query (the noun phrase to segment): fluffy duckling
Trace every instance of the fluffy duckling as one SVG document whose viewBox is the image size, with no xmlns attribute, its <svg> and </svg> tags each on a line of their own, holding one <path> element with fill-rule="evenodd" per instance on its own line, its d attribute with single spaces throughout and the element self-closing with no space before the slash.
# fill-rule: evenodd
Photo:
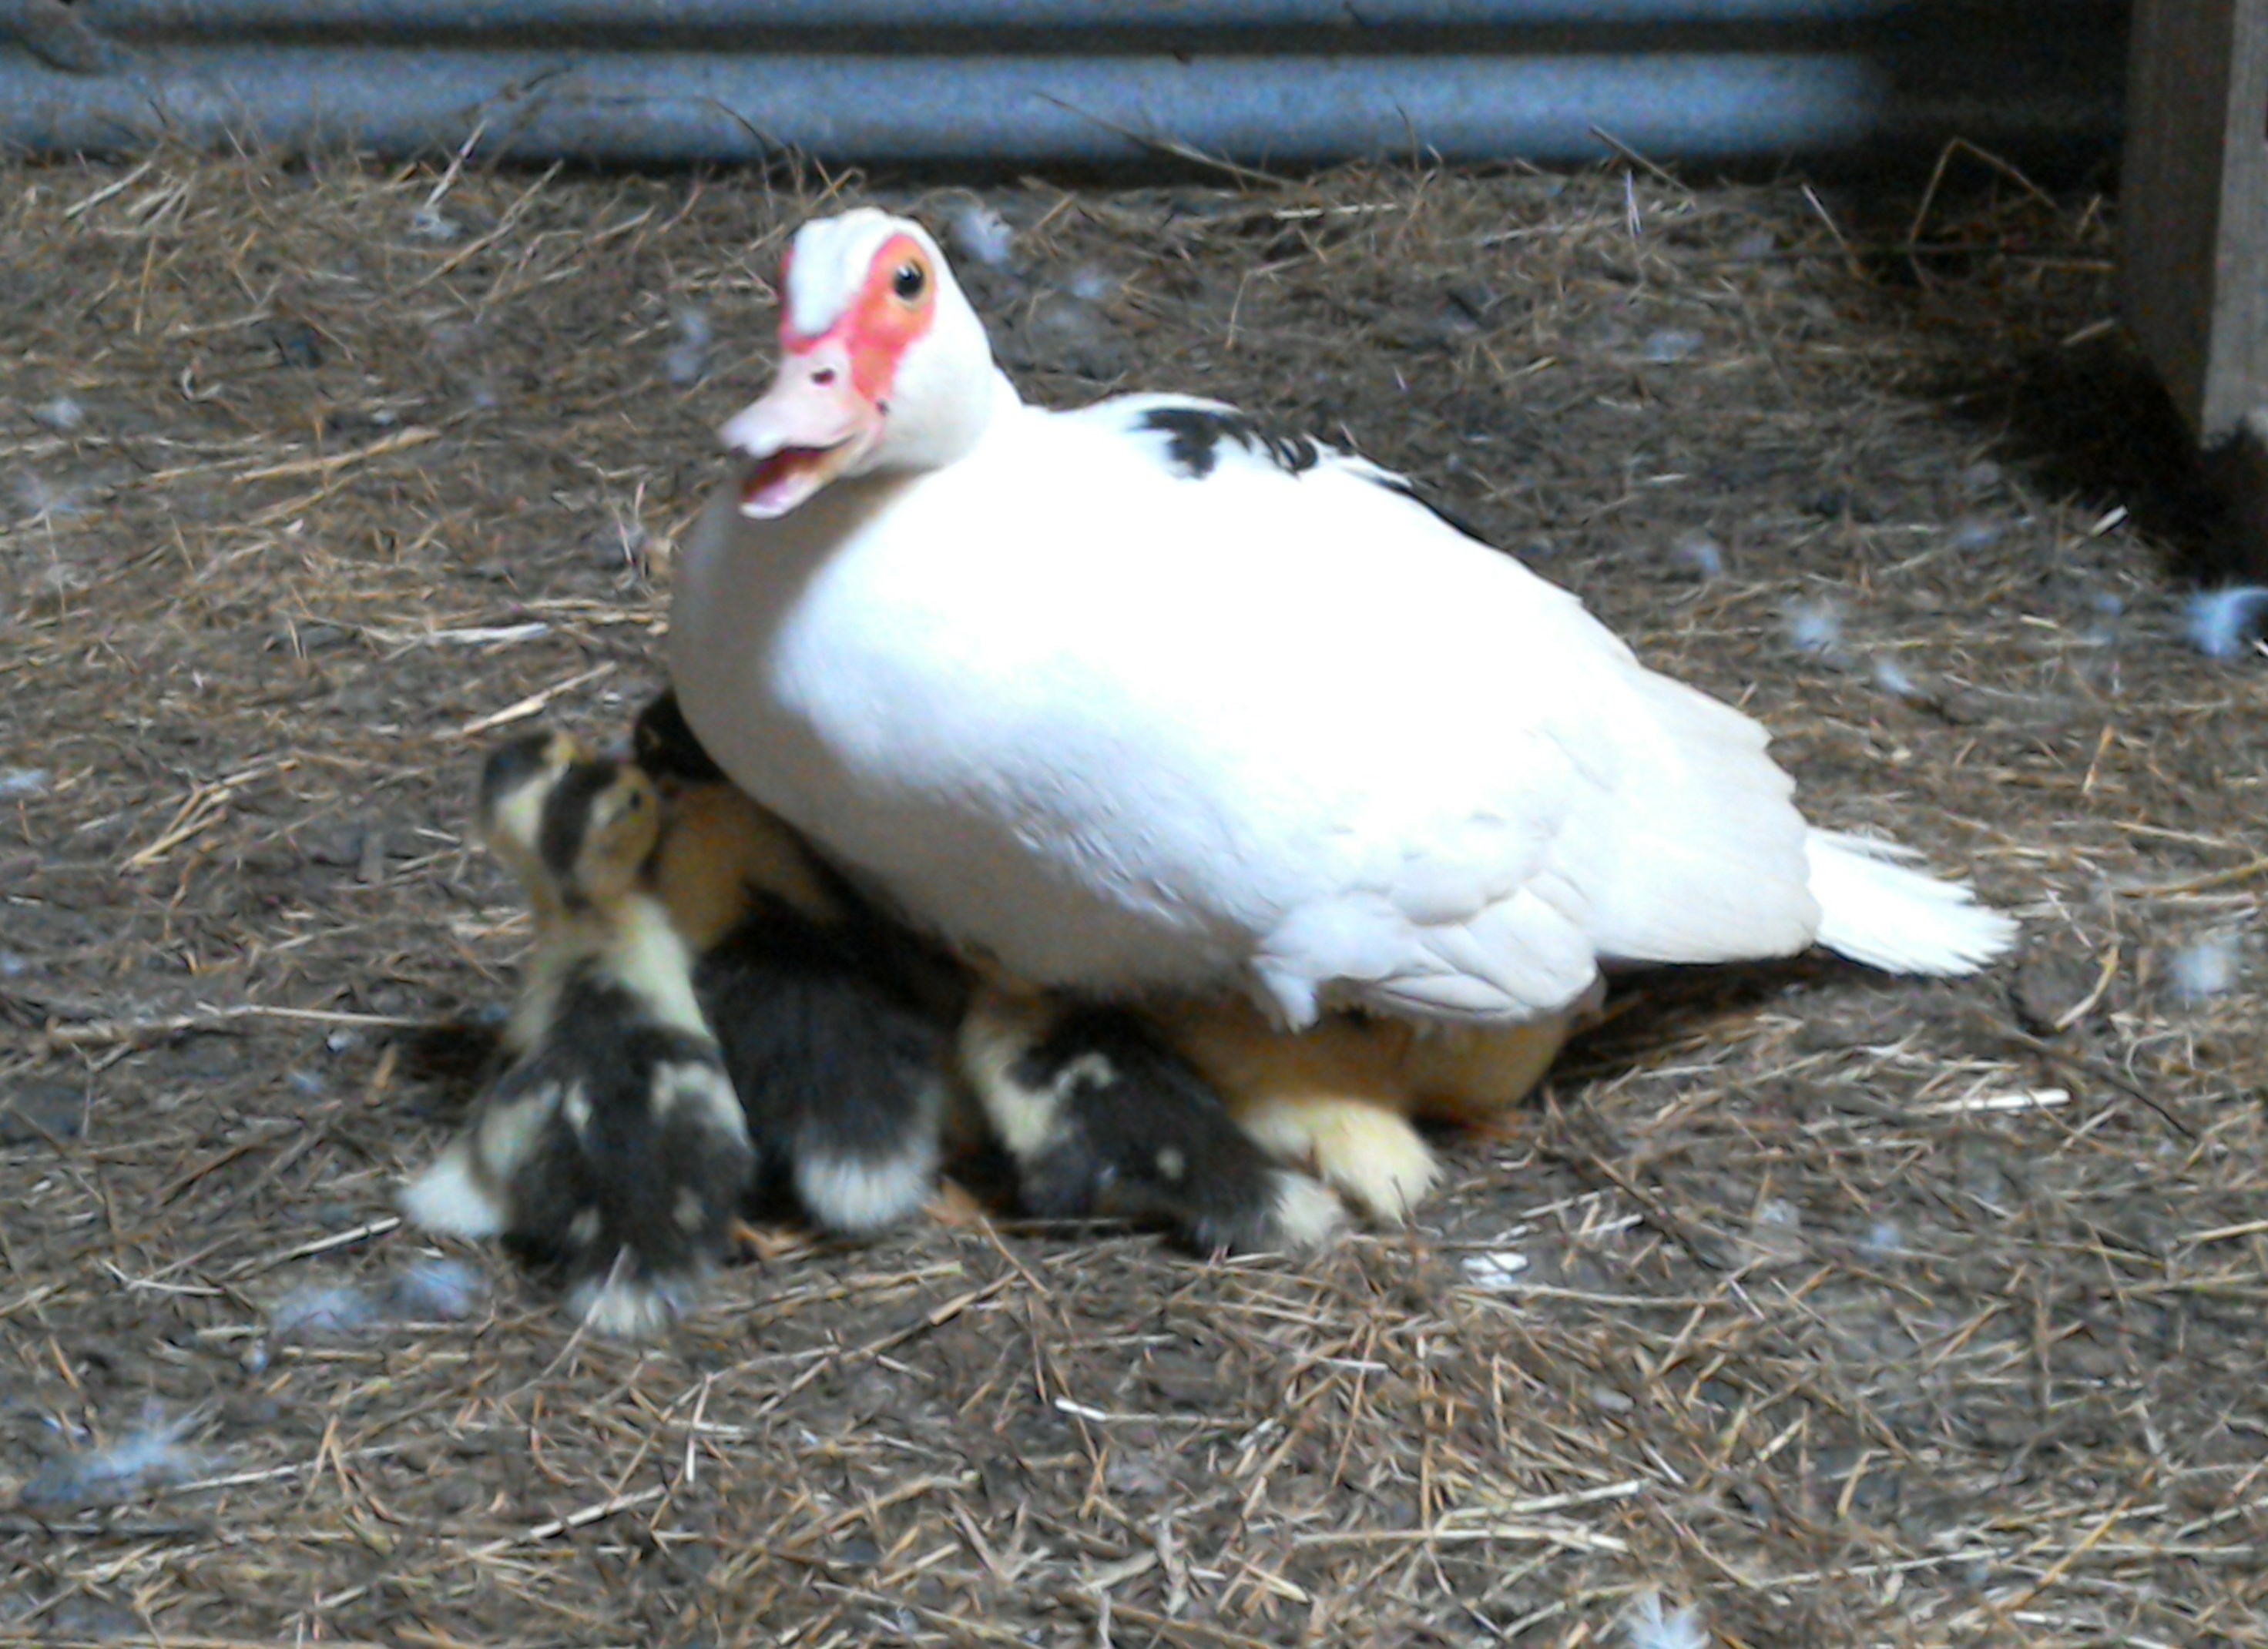
<svg viewBox="0 0 2268 1649">
<path fill-rule="evenodd" d="M 526 889 L 536 923 L 534 955 L 506 1040 L 513 1062 L 479 1102 L 468 1129 L 404 1190 L 404 1214 L 427 1229 L 468 1238 L 500 1237 L 564 1269 L 575 1312 L 601 1331 L 631 1336 L 656 1330 L 686 1303 L 707 1263 L 725 1248 L 755 1165 L 742 1110 L 695 995 L 692 955 L 643 878 L 661 832 L 661 804 L 653 783 L 634 767 L 597 759 L 559 734 L 534 734 L 506 745 L 490 757 L 482 775 L 479 813 L 485 839 Z"/>
<path fill-rule="evenodd" d="M 1420 1117 L 1465 1125 L 1484 1122 L 1523 1098 L 1540 1081 L 1572 1030 L 1594 1012 L 1604 993 L 1594 989 L 1571 1012 L 1506 1027 L 1429 1027 L 1351 1012 L 1328 1015 L 1306 1031 L 1290 1034 L 1273 1027 L 1251 1004 L 1234 1000 L 1163 1004 L 1152 1009 L 1160 1033 L 1224 1099 L 1235 1123 L 1275 1159 L 1305 1165 L 1374 1220 L 1402 1224 L 1438 1181 L 1439 1162 L 1410 1120 Z"/>
<path fill-rule="evenodd" d="M 696 957 L 693 983 L 742 1105 L 764 1182 L 790 1189 L 804 1211 L 821 1227 L 861 1235 L 904 1221 L 924 1204 L 935 1183 L 948 1077 L 948 1028 L 960 1005 L 958 976 L 811 854 L 793 832 L 725 780 L 679 717 L 674 697 L 665 693 L 640 716 L 633 733 L 636 759 L 665 796 L 668 824 L 648 872 L 654 894 Z"/>
<path fill-rule="evenodd" d="M 1029 1212 L 1047 1218 L 1108 1218 L 1164 1226 L 1198 1252 L 1307 1249 L 1321 1245 L 1344 1220 L 1340 1205 L 1329 1191 L 1304 1174 L 1278 1167 L 1250 1134 L 1241 1129 L 1214 1086 L 1139 1013 L 1116 1007 L 987 989 L 972 1005 L 959 1032 L 961 1067 L 998 1138 L 1016 1165 L 1021 1198 Z"/>
</svg>

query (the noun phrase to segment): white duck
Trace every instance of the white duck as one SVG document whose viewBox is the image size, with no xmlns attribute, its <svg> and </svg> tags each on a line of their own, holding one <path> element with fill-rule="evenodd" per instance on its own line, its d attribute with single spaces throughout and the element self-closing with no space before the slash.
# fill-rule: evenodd
<svg viewBox="0 0 2268 1649">
<path fill-rule="evenodd" d="M 1808 827 L 1757 723 L 1646 666 L 1573 598 L 1429 512 L 1398 475 L 1300 438 L 1272 437 L 1218 402 L 1138 394 L 1064 413 L 1027 406 L 993 364 L 986 335 L 931 237 L 916 224 L 865 209 L 805 225 L 791 247 L 777 382 L 721 431 L 747 471 L 704 516 L 677 576 L 669 664 L 697 736 L 737 781 L 927 926 L 1028 983 L 1105 996 L 1242 989 L 1292 1029 L 1339 1005 L 1411 1018 L 1506 1026 L 1562 1017 L 1593 988 L 1603 962 L 1706 962 L 1789 955 L 1815 943 L 1896 972 L 1969 973 L 2007 947 L 2014 925 L 1961 887 L 1903 867 L 1899 850 Z"/>
</svg>

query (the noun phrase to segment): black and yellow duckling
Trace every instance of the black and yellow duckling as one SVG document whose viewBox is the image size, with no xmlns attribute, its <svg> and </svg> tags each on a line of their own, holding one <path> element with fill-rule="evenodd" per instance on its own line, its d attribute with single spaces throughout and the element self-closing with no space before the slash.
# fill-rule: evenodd
<svg viewBox="0 0 2268 1649">
<path fill-rule="evenodd" d="M 873 909 L 841 876 L 813 855 L 795 832 L 723 778 L 665 694 L 639 718 L 633 736 L 635 758 L 664 795 L 667 825 L 650 868 L 650 887 L 696 957 L 693 983 L 743 1108 L 762 1184 L 786 1190 L 820 1227 L 865 1235 L 909 1218 L 934 1189 L 950 1074 L 950 1034 L 961 991 L 954 967 Z"/>
<path fill-rule="evenodd" d="M 483 770 L 479 808 L 483 836 L 526 891 L 535 923 L 534 953 L 506 1039 L 512 1063 L 479 1101 L 468 1129 L 402 1194 L 404 1214 L 427 1229 L 468 1238 L 498 1237 L 562 1267 L 574 1311 L 600 1330 L 632 1336 L 657 1329 L 688 1302 L 704 1269 L 726 1246 L 755 1164 L 740 1105 L 696 998 L 692 956 L 645 878 L 662 829 L 662 803 L 653 783 L 634 766 L 595 759 L 571 740 L 552 732 L 522 738 L 494 752 Z"/>
<path fill-rule="evenodd" d="M 1462 1127 L 1482 1124 L 1510 1109 L 1540 1082 L 1572 1032 L 1594 1012 L 1603 992 L 1593 992 L 1573 1012 L 1532 1024 L 1496 1027 L 1427 1027 L 1351 1012 L 1328 1014 L 1303 1031 L 1289 1034 L 1271 1026 L 1251 1004 L 1235 999 L 1156 1004 L 1151 1009 L 1161 1034 L 1223 1097 L 1236 1123 L 1273 1159 L 1310 1169 L 1373 1221 L 1403 1224 L 1439 1180 L 1439 1159 L 1414 1123 L 1418 1118 Z"/>
<path fill-rule="evenodd" d="M 958 1042 L 961 1070 L 993 1130 L 1016 1164 L 1020 1197 L 1029 1211 L 1047 1218 L 1121 1218 L 1166 1228 L 1198 1252 L 1306 1249 L 1320 1245 L 1344 1222 L 1338 1200 L 1307 1174 L 1278 1166 L 1238 1122 L 1221 1094 L 1145 1014 L 1121 1007 L 989 990 L 979 993 L 962 1020 Z"/>
</svg>

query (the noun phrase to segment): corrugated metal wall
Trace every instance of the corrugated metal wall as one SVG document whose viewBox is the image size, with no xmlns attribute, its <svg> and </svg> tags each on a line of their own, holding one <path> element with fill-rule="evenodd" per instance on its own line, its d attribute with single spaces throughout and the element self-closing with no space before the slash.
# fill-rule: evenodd
<svg viewBox="0 0 2268 1649">
<path fill-rule="evenodd" d="M 624 161 L 748 160 L 789 145 L 831 160 L 909 163 L 1125 162 L 1178 144 L 1249 163 L 1290 165 L 1368 154 L 1569 161 L 1605 152 L 1601 133 L 1660 158 L 1817 158 L 1888 148 L 1933 149 L 1955 135 L 2024 156 L 2113 141 L 2123 74 L 2124 0 L 0 0 L 0 144 L 42 152 L 135 148 L 163 129 L 207 144 L 245 135 L 290 151 L 344 144 L 391 155 L 454 149 L 478 128 L 483 153 Z"/>
</svg>

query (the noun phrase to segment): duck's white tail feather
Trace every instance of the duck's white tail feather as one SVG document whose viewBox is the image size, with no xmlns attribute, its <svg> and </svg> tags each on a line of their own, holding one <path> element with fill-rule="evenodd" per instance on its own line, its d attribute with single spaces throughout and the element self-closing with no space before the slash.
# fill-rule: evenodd
<svg viewBox="0 0 2268 1649">
<path fill-rule="evenodd" d="M 1814 828 L 1806 839 L 1810 891 L 1822 910 L 1816 943 L 1841 954 L 1888 971 L 1909 975 L 1955 975 L 1974 973 L 2007 951 L 2018 934 L 2014 920 L 1977 901 L 1972 888 L 1907 867 L 1916 855 L 1898 845 Z"/>
</svg>

